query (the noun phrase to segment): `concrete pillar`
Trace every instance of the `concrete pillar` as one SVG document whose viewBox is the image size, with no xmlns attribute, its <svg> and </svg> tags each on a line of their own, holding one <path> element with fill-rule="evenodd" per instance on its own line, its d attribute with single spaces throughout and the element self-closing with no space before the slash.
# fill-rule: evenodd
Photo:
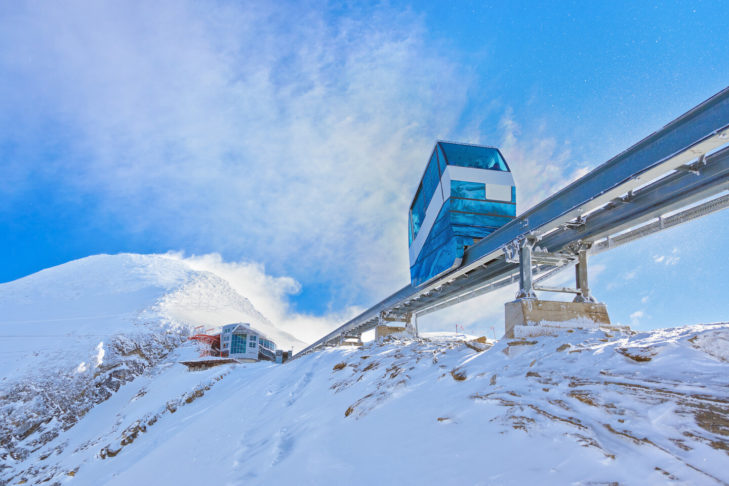
<svg viewBox="0 0 729 486">
<path fill-rule="evenodd" d="M 533 289 L 531 262 L 532 258 L 531 251 L 534 245 L 534 239 L 523 241 L 519 249 L 520 277 L 520 289 L 516 300 L 505 304 L 505 337 L 514 338 L 533 337 L 543 335 L 553 335 L 562 330 L 570 328 L 585 329 L 605 328 L 610 329 L 619 329 L 611 325 L 606 305 L 596 301 L 590 292 L 588 281 L 588 263 L 587 252 L 590 245 L 583 245 L 578 252 L 578 260 L 575 271 L 576 281 L 576 289 L 564 289 L 578 293 L 573 302 L 564 302 L 537 300 Z"/>
<path fill-rule="evenodd" d="M 375 328 L 375 338 L 377 339 L 388 336 L 392 334 L 397 334 L 407 332 L 406 327 L 392 326 L 381 325 Z"/>
<path fill-rule="evenodd" d="M 578 302 L 561 302 L 530 299 L 522 299 L 505 303 L 505 338 L 532 337 L 542 335 L 552 335 L 559 331 L 570 328 L 587 329 L 594 329 L 611 326 L 605 303 Z"/>
<path fill-rule="evenodd" d="M 376 339 L 393 334 L 406 333 L 416 337 L 418 333 L 416 319 L 414 322 L 414 314 L 410 313 L 404 314 L 387 315 L 381 312 L 378 316 L 378 323 L 375 329 L 375 333 Z M 391 324 L 395 322 L 403 324 L 403 326 L 395 326 Z"/>
<path fill-rule="evenodd" d="M 361 334 L 348 334 L 343 336 L 342 336 L 341 340 L 340 345 L 345 346 L 362 346 L 363 344 L 361 338 Z"/>
</svg>

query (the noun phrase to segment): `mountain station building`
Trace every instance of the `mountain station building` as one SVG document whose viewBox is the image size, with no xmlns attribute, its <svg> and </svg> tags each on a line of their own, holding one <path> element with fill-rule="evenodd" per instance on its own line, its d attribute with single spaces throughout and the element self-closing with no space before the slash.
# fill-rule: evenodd
<svg viewBox="0 0 729 486">
<path fill-rule="evenodd" d="M 232 358 L 237 360 L 252 361 L 265 360 L 276 361 L 276 347 L 275 343 L 260 332 L 254 329 L 247 323 L 234 323 L 223 326 L 220 335 L 220 356 Z"/>
</svg>

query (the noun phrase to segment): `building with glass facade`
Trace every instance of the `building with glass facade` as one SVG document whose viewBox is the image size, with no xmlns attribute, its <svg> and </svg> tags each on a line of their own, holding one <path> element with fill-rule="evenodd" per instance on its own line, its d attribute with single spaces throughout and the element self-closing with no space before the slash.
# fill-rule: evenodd
<svg viewBox="0 0 729 486">
<path fill-rule="evenodd" d="M 411 205 L 409 213 L 409 250 L 411 279 L 413 285 L 419 286 L 460 265 L 466 248 L 516 217 L 516 194 L 514 181 L 507 163 L 497 148 L 457 143 L 438 141 L 434 148 Z"/>
<path fill-rule="evenodd" d="M 276 354 L 276 346 L 274 342 L 258 331 L 254 329 L 247 323 L 234 323 L 223 326 L 220 335 L 220 356 L 238 359 L 255 361 L 260 360 L 275 360 Z"/>
</svg>

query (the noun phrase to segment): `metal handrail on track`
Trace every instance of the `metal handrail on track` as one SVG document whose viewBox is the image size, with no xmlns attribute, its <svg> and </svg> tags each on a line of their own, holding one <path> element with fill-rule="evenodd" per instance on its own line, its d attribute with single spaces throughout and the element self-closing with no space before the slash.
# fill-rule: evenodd
<svg viewBox="0 0 729 486">
<path fill-rule="evenodd" d="M 727 198 L 712 200 L 729 188 L 729 148 L 718 150 L 729 142 L 729 89 L 728 87 L 665 126 L 536 205 L 465 251 L 462 266 L 421 287 L 406 286 L 293 356 L 298 357 L 326 345 L 337 342 L 342 336 L 361 333 L 374 328 L 382 315 L 403 316 L 414 313 L 422 315 L 488 292 L 512 283 L 518 274 L 518 264 L 504 258 L 505 248 L 528 235 L 538 238 L 540 247 L 550 252 L 561 252 L 580 242 L 593 244 L 592 252 L 599 252 L 729 206 Z M 536 275 L 562 268 L 561 264 L 537 266 L 534 271 Z M 664 214 L 685 210 L 670 217 L 663 219 Z"/>
</svg>

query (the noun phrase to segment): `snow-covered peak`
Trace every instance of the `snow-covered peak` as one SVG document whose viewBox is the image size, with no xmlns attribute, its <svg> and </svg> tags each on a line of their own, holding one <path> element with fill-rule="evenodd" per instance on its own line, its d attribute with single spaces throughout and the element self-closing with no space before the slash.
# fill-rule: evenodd
<svg viewBox="0 0 729 486">
<path fill-rule="evenodd" d="M 229 322 L 245 321 L 269 335 L 283 348 L 299 347 L 303 344 L 291 335 L 281 331 L 256 310 L 246 297 L 237 293 L 225 279 L 209 272 L 194 270 L 183 260 L 161 255 L 120 254 L 116 255 L 96 255 L 63 264 L 5 284 L 0 285 L 0 334 L 5 338 L 0 345 L 0 376 L 6 377 L 32 363 L 25 357 L 43 348 L 45 355 L 57 355 L 54 360 L 81 360 L 100 343 L 116 335 L 132 332 L 141 325 L 170 327 L 181 331 L 220 326 Z"/>
<path fill-rule="evenodd" d="M 305 344 L 279 329 L 257 310 L 247 298 L 236 291 L 225 278 L 210 272 L 192 269 L 185 260 L 164 255 L 121 254 L 92 256 L 47 269 L 18 280 L 0 285 L 0 436 L 0 456 L 13 455 L 20 457 L 74 423 L 95 405 L 106 400 L 121 387 L 156 364 L 191 333 L 233 322 L 247 322 L 271 338 L 283 349 L 300 348 Z"/>
<path fill-rule="evenodd" d="M 177 288 L 188 281 L 194 272 L 182 261 L 168 258 L 162 255 L 119 254 L 111 255 L 102 254 L 87 257 L 49 268 L 11 282 L 0 285 L 0 304 L 4 312 L 13 310 L 16 304 L 23 303 L 34 304 L 38 298 L 49 299 L 55 302 L 62 301 L 84 301 L 85 307 L 91 304 L 90 297 L 109 296 L 116 296 L 127 293 L 134 293 L 147 289 L 156 289 L 156 293 Z"/>
</svg>

